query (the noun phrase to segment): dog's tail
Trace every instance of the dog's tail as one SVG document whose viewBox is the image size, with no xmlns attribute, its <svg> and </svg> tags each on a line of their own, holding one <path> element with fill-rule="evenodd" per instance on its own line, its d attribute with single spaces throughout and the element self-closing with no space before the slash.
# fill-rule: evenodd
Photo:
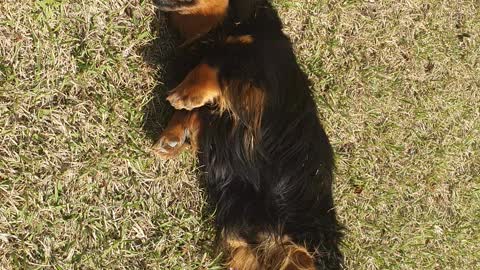
<svg viewBox="0 0 480 270">
<path fill-rule="evenodd" d="M 315 260 L 313 254 L 309 253 L 306 248 L 293 242 L 288 236 L 280 236 L 264 235 L 262 234 L 257 236 L 258 241 L 254 243 L 248 243 L 239 237 L 231 236 L 224 238 L 229 258 L 227 265 L 229 270 L 315 270 Z"/>
</svg>

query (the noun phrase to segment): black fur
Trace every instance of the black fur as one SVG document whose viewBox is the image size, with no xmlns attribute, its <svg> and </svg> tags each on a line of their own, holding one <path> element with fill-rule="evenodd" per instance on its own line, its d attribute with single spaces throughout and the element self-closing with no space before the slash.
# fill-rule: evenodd
<svg viewBox="0 0 480 270">
<path fill-rule="evenodd" d="M 154 2 L 157 6 L 163 10 L 167 10 L 172 11 L 180 9 L 186 7 L 192 6 L 195 4 L 195 0 L 154 0 Z"/>
<path fill-rule="evenodd" d="M 205 186 L 211 203 L 216 209 L 216 224 L 218 231 L 238 234 L 254 245 L 257 232 L 268 232 L 280 235 L 289 235 L 298 244 L 305 245 L 310 252 L 315 252 L 318 269 L 340 269 L 343 257 L 338 248 L 341 237 L 341 229 L 337 222 L 332 197 L 332 187 L 334 164 L 332 149 L 318 118 L 308 79 L 299 67 L 289 39 L 283 34 L 281 21 L 272 6 L 266 1 L 231 0 L 229 15 L 223 24 L 195 43 L 189 49 L 192 54 L 204 56 L 205 62 L 220 69 L 219 77 L 223 93 L 229 100 L 230 112 L 220 113 L 212 107 L 199 108 L 204 122 L 199 141 L 199 157 L 204 173 Z M 252 86 L 261 91 L 264 98 L 263 110 L 252 110 L 249 106 L 257 102 L 248 99 Z M 254 39 L 252 44 L 233 44 L 224 42 L 227 36 L 251 35 Z M 262 123 L 257 131 L 252 123 L 260 115 Z"/>
</svg>

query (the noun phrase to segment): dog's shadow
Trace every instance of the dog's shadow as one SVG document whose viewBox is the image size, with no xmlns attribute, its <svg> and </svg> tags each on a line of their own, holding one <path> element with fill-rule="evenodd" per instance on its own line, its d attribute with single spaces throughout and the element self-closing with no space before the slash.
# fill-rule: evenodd
<svg viewBox="0 0 480 270">
<path fill-rule="evenodd" d="M 142 124 L 143 130 L 148 138 L 154 142 L 158 140 L 161 133 L 165 128 L 174 110 L 172 106 L 166 101 L 167 93 L 181 82 L 192 68 L 199 62 L 201 56 L 187 49 L 176 46 L 181 42 L 179 37 L 173 31 L 169 29 L 166 14 L 156 9 L 155 15 L 151 23 L 151 28 L 156 38 L 138 50 L 145 62 L 157 71 L 156 76 L 157 84 L 150 94 L 150 101 L 144 106 L 143 111 L 144 115 Z M 209 204 L 201 212 L 202 222 L 212 225 L 212 214 L 214 210 Z M 218 259 L 218 251 L 214 249 L 211 241 L 216 241 L 218 240 L 207 240 L 205 251 L 213 258 Z M 201 181 L 201 175 L 198 175 L 200 187 L 204 189 L 203 181 Z"/>
<path fill-rule="evenodd" d="M 161 131 L 164 129 L 173 111 L 171 107 L 165 99 L 168 89 L 171 89 L 173 83 L 170 77 L 169 67 L 173 59 L 175 48 L 175 36 L 169 30 L 167 26 L 167 19 L 164 13 L 157 10 L 151 24 L 151 28 L 156 38 L 146 45 L 141 47 L 139 51 L 145 62 L 157 71 L 156 78 L 157 84 L 150 94 L 150 101 L 144 106 L 143 111 L 144 114 L 142 126 L 147 137 L 154 141 L 158 139 Z"/>
<path fill-rule="evenodd" d="M 196 57 L 187 50 L 178 46 L 180 42 L 178 35 L 169 29 L 166 14 L 156 9 L 155 15 L 151 23 L 151 28 L 156 38 L 146 45 L 140 48 L 140 53 L 147 64 L 157 70 L 156 78 L 158 83 L 151 93 L 151 99 L 143 108 L 144 117 L 142 126 L 145 133 L 152 141 L 156 141 L 159 137 L 161 132 L 166 126 L 174 110 L 166 100 L 168 91 L 177 86 L 194 66 L 197 61 Z"/>
</svg>

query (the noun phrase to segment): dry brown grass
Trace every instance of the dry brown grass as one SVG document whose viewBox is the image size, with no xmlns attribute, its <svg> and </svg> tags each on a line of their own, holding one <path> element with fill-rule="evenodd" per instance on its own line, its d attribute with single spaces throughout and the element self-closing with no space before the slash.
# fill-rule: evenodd
<svg viewBox="0 0 480 270">
<path fill-rule="evenodd" d="M 142 128 L 144 112 L 154 89 L 162 89 L 162 64 L 172 48 L 168 40 L 156 39 L 157 50 L 143 51 L 158 33 L 151 24 L 154 14 L 150 1 L 81 0 L 77 1 L 43 0 L 29 1 L 1 0 L 0 8 L 0 269 L 73 269 L 218 269 L 222 266 L 211 251 L 212 231 L 209 216 L 205 214 L 202 195 L 196 181 L 195 158 L 185 153 L 176 161 L 157 161 L 148 151 L 152 141 Z M 335 148 L 338 167 L 335 192 L 339 217 L 347 228 L 344 249 L 348 269 L 480 269 L 480 120 L 480 3 L 476 1 L 326 1 L 320 0 L 280 1 L 275 2 L 297 49 L 300 62 L 312 80 L 320 112 Z M 147 64 L 142 55 L 147 55 L 157 66 Z"/>
</svg>

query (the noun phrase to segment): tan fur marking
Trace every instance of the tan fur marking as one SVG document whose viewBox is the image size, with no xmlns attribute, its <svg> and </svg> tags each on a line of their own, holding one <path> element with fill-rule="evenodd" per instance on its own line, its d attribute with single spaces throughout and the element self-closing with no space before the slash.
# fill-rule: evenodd
<svg viewBox="0 0 480 270">
<path fill-rule="evenodd" d="M 314 257 L 303 247 L 292 242 L 288 236 L 279 237 L 264 233 L 259 233 L 257 237 L 258 243 L 256 246 L 252 246 L 236 236 L 227 236 L 225 242 L 230 255 L 230 259 L 227 265 L 230 269 L 241 270 L 315 270 L 314 261 Z"/>
<path fill-rule="evenodd" d="M 194 111 L 190 111 L 190 112 L 187 124 L 187 129 L 192 150 L 192 151 L 196 152 L 198 148 L 198 135 L 202 128 L 201 123 L 200 115 L 197 110 L 192 110 Z"/>
<path fill-rule="evenodd" d="M 233 89 L 226 88 L 223 92 L 224 98 L 223 96 L 224 103 L 221 107 L 225 110 L 230 110 L 233 114 L 234 120 L 243 119 L 243 124 L 247 124 L 249 135 L 244 137 L 244 143 L 245 149 L 250 156 L 248 157 L 253 157 L 255 146 L 260 139 L 260 131 L 262 124 L 263 111 L 265 104 L 265 91 L 251 84 L 239 81 L 230 81 L 223 84 Z M 234 110 L 230 108 L 237 108 Z"/>
<path fill-rule="evenodd" d="M 220 14 L 225 15 L 229 4 L 229 0 L 197 0 L 195 5 L 187 7 L 179 11 L 178 12 L 178 13 L 183 14 L 194 14 L 207 15 Z"/>
<path fill-rule="evenodd" d="M 180 153 L 185 147 L 185 142 L 188 137 L 192 146 L 192 150 L 196 152 L 197 144 L 197 138 L 201 123 L 198 112 L 196 110 L 192 111 L 178 110 L 174 112 L 174 113 L 167 126 L 160 136 L 160 137 L 151 149 L 158 156 L 165 159 L 172 158 Z"/>
<path fill-rule="evenodd" d="M 206 64 L 200 64 L 192 70 L 180 84 L 180 85 L 171 91 L 167 99 L 174 108 L 190 110 L 200 107 L 208 103 L 216 101 L 221 106 L 223 103 L 221 97 L 221 91 L 218 79 L 218 70 Z"/>
<path fill-rule="evenodd" d="M 228 269 L 243 270 L 259 270 L 263 269 L 259 263 L 256 255 L 254 251 L 249 246 L 246 242 L 239 238 L 234 236 L 229 236 L 226 240 L 227 248 L 229 252 L 229 259 L 227 263 Z"/>
<path fill-rule="evenodd" d="M 262 260 L 267 267 L 267 269 L 292 270 L 314 270 L 315 268 L 313 258 L 304 247 L 298 245 L 292 242 L 288 236 L 284 236 L 281 240 L 277 237 L 270 237 L 264 240 L 258 248 L 262 250 L 263 256 L 263 260 Z"/>
<path fill-rule="evenodd" d="M 242 44 L 246 45 L 251 44 L 254 42 L 254 38 L 250 35 L 243 35 L 241 36 L 231 36 L 227 37 L 226 42 L 230 44 Z"/>
<path fill-rule="evenodd" d="M 279 269 L 282 270 L 315 270 L 313 258 L 308 252 L 305 248 L 296 245 L 288 248 L 287 252 L 288 252 L 287 256 L 282 265 Z"/>
<path fill-rule="evenodd" d="M 222 22 L 227 14 L 228 0 L 199 0 L 197 4 L 191 7 L 187 7 L 181 10 L 177 11 L 171 13 L 170 18 L 172 24 L 186 40 L 187 44 L 207 33 L 213 28 Z"/>
</svg>

